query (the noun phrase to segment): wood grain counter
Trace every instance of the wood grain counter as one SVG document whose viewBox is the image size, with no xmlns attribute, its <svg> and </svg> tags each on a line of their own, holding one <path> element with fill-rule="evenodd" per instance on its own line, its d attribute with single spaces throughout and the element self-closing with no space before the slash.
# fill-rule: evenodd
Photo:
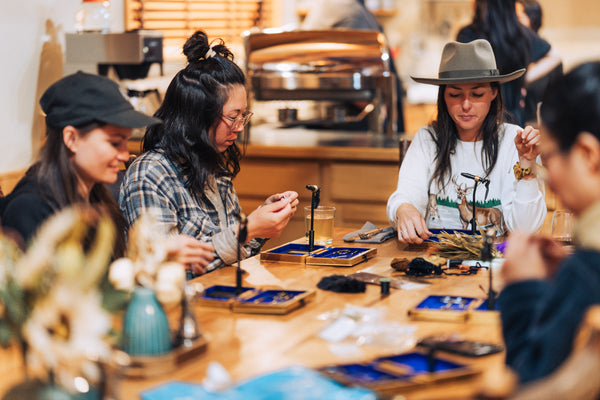
<svg viewBox="0 0 600 400">
<path fill-rule="evenodd" d="M 315 290 L 317 296 L 303 307 L 283 316 L 231 313 L 230 311 L 197 306 L 195 312 L 201 327 L 210 339 L 207 352 L 166 376 L 144 381 L 129 380 L 121 384 L 123 398 L 132 399 L 141 391 L 172 379 L 200 382 L 204 379 L 208 365 L 212 360 L 222 364 L 235 380 L 245 379 L 294 365 L 316 368 L 331 364 L 366 360 L 407 350 L 400 342 L 397 347 L 378 345 L 361 345 L 358 354 L 337 355 L 333 353 L 329 343 L 316 335 L 330 322 L 323 320 L 323 314 L 343 309 L 347 305 L 379 308 L 384 312 L 386 321 L 415 326 L 417 338 L 440 333 L 459 333 L 470 339 L 501 343 L 501 329 L 498 323 L 484 324 L 411 321 L 407 315 L 408 309 L 414 307 L 429 294 L 441 294 L 482 297 L 481 285 L 486 286 L 487 274 L 483 272 L 477 275 L 431 279 L 432 285 L 416 290 L 393 290 L 389 296 L 381 298 L 379 286 L 367 285 L 366 293 L 348 294 L 320 290 L 316 286 L 322 277 L 330 275 L 366 271 L 386 276 L 397 276 L 390 264 L 392 257 L 413 257 L 422 254 L 422 250 L 407 250 L 395 240 L 390 240 L 378 246 L 378 256 L 353 267 L 306 266 L 302 264 L 269 262 L 262 262 L 256 257 L 243 261 L 242 266 L 245 271 L 243 285 Z M 409 395 L 408 399 L 440 398 L 452 395 L 468 396 L 476 391 L 478 378 L 419 390 Z M 196 279 L 206 287 L 218 284 L 235 285 L 235 272 L 233 268 L 224 268 Z M 459 358 L 461 362 L 477 365 L 481 368 L 493 368 L 503 364 L 503 354 L 498 354 L 477 359 Z M 337 229 L 334 244 L 344 245 L 340 238 L 349 230 Z"/>
<path fill-rule="evenodd" d="M 364 344 L 357 346 L 359 351 L 352 354 L 342 354 L 332 351 L 331 343 L 319 338 L 318 333 L 330 323 L 322 317 L 327 313 L 338 311 L 349 305 L 381 309 L 385 321 L 415 327 L 414 340 L 433 334 L 460 333 L 468 339 L 498 343 L 502 342 L 500 325 L 496 322 L 486 324 L 421 321 L 410 320 L 406 312 L 430 294 L 483 297 L 480 285 L 487 287 L 487 274 L 483 271 L 476 275 L 430 279 L 431 285 L 415 290 L 392 289 L 390 296 L 382 297 L 378 286 L 368 284 L 365 293 L 337 293 L 321 290 L 315 287 L 323 276 L 365 271 L 386 276 L 401 277 L 389 266 L 393 257 L 411 258 L 422 255 L 423 249 L 406 249 L 394 239 L 380 245 L 359 244 L 360 247 L 378 247 L 378 256 L 353 267 L 324 267 L 290 263 L 262 262 L 256 257 L 242 261 L 242 267 L 246 272 L 243 277 L 243 286 L 262 287 L 266 286 L 290 289 L 307 289 L 316 291 L 316 296 L 303 307 L 285 315 L 244 314 L 195 305 L 194 311 L 202 331 L 209 340 L 206 352 L 163 375 L 148 379 L 126 379 L 119 382 L 117 388 L 118 399 L 138 399 L 140 393 L 167 381 L 178 380 L 200 383 L 204 380 L 209 362 L 219 362 L 236 381 L 295 365 L 317 368 L 330 364 L 362 361 L 409 350 L 410 341 L 391 344 Z M 480 377 L 434 385 L 405 393 L 405 399 L 421 399 L 468 398 L 479 389 Z M 0 395 L 22 377 L 19 357 L 14 349 L 0 350 L 0 371 L 4 374 L 0 384 Z M 205 287 L 235 284 L 235 270 L 230 266 L 197 278 Z M 497 354 L 476 359 L 455 356 L 462 363 L 473 365 L 484 371 L 503 366 L 503 354 Z M 333 245 L 342 245 L 341 237 L 349 230 L 337 229 Z"/>
</svg>

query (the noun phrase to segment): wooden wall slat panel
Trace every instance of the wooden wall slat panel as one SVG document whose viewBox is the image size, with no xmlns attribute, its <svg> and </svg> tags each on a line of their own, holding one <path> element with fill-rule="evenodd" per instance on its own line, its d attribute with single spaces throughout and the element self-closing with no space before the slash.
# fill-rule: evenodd
<svg viewBox="0 0 600 400">
<path fill-rule="evenodd" d="M 181 48 L 186 39 L 196 30 L 201 29 L 207 32 L 210 39 L 218 37 L 223 38 L 229 46 L 241 45 L 242 41 L 242 33 L 256 26 L 263 28 L 278 26 L 280 22 L 275 20 L 275 16 L 279 14 L 275 0 L 125 0 L 125 25 L 127 30 L 140 29 L 160 30 L 164 35 L 164 47 Z"/>
</svg>

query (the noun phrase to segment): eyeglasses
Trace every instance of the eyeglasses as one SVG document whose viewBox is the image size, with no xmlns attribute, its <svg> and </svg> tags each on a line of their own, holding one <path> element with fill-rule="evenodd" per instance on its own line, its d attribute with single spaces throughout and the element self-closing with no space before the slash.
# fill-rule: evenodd
<svg viewBox="0 0 600 400">
<path fill-rule="evenodd" d="M 234 118 L 227 116 L 223 115 L 220 117 L 232 123 L 229 126 L 231 131 L 234 131 L 239 130 L 246 126 L 250 119 L 253 115 L 253 112 L 249 111 L 247 111 L 243 113 Z"/>
</svg>

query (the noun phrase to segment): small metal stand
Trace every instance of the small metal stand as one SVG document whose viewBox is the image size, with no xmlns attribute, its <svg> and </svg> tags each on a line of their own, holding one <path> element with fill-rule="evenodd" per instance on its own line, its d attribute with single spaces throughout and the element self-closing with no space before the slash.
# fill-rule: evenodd
<svg viewBox="0 0 600 400">
<path fill-rule="evenodd" d="M 192 347 L 194 340 L 198 339 L 202 335 L 199 326 L 191 308 L 191 304 L 192 300 L 195 295 L 195 289 L 190 285 L 186 283 L 182 294 L 181 307 L 181 314 L 179 328 L 177 335 L 177 345 L 187 348 Z"/>
<path fill-rule="evenodd" d="M 309 254 L 314 250 L 314 211 L 318 206 L 320 202 L 320 188 L 315 185 L 307 185 L 306 188 L 311 190 L 312 194 L 311 201 L 311 214 L 310 229 L 308 233 L 309 241 Z"/>
<path fill-rule="evenodd" d="M 240 214 L 240 219 L 238 236 L 237 253 L 237 258 L 236 281 L 236 295 L 241 294 L 243 290 L 242 285 L 242 279 L 243 271 L 241 268 L 241 246 L 245 243 L 247 236 L 247 218 L 244 214 Z"/>
<path fill-rule="evenodd" d="M 476 220 L 476 191 L 478 183 L 485 184 L 486 188 L 486 192 L 485 199 L 489 191 L 489 185 L 490 181 L 486 178 L 482 178 L 468 173 L 461 173 L 461 175 L 467 178 L 473 179 L 475 183 L 473 189 L 472 212 L 472 217 L 470 222 L 471 224 L 471 234 L 474 235 L 477 233 Z"/>
<path fill-rule="evenodd" d="M 491 228 L 484 234 L 484 240 L 482 249 L 481 254 L 481 260 L 488 263 L 489 274 L 488 293 L 487 304 L 489 312 L 495 310 L 496 298 L 496 293 L 493 289 L 493 274 L 491 262 L 492 260 L 492 253 L 493 239 L 495 236 L 495 229 Z"/>
</svg>

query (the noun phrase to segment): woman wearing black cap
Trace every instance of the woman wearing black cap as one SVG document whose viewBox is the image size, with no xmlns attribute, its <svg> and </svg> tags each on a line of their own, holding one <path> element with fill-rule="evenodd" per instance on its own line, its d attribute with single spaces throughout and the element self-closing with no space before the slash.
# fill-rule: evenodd
<svg viewBox="0 0 600 400">
<path fill-rule="evenodd" d="M 121 256 L 125 247 L 124 233 L 125 222 L 116 203 L 104 185 L 114 183 L 121 163 L 129 160 L 127 143 L 133 129 L 160 123 L 159 119 L 135 111 L 130 103 L 124 98 L 115 82 L 101 76 L 78 72 L 61 79 L 49 87 L 40 99 L 42 109 L 46 115 L 46 139 L 37 162 L 28 169 L 25 176 L 10 194 L 0 200 L 0 216 L 3 227 L 8 230 L 16 231 L 27 244 L 41 224 L 51 215 L 61 209 L 77 203 L 86 203 L 107 208 L 120 229 L 116 230 L 121 237 L 117 241 L 114 256 Z M 201 258 L 205 264 L 212 259 L 212 246 L 202 243 Z"/>
<path fill-rule="evenodd" d="M 163 103 L 154 115 L 163 120 L 163 124 L 151 127 L 146 132 L 143 144 L 143 153 L 129 167 L 121 187 L 120 206 L 129 223 L 133 224 L 144 211 L 151 208 L 160 211 L 159 220 L 170 230 L 211 242 L 215 249 L 215 260 L 204 270 L 195 270 L 196 274 L 234 263 L 237 258 L 238 230 L 241 208 L 231 180 L 239 173 L 240 150 L 235 142 L 252 115 L 248 109 L 244 73 L 233 60 L 233 53 L 220 41 L 209 43 L 206 33 L 198 31 L 187 40 L 183 49 L 189 64 L 177 73 L 167 89 Z M 240 255 L 246 257 L 257 253 L 268 238 L 279 236 L 295 211 L 298 203 L 296 191 L 289 191 L 270 196 L 263 205 L 248 215 L 246 240 Z"/>
<path fill-rule="evenodd" d="M 398 240 L 409 243 L 420 243 L 431 235 L 429 228 L 450 229 L 472 229 L 475 220 L 475 231 L 493 225 L 499 235 L 518 228 L 531 232 L 541 228 L 546 214 L 543 183 L 535 176 L 535 167 L 538 156 L 539 132 L 529 127 L 522 129 L 515 125 L 502 122 L 503 105 L 500 84 L 523 76 L 524 69 L 500 75 L 491 46 L 486 40 L 479 39 L 468 43 L 449 42 L 444 48 L 437 78 L 413 78 L 416 82 L 438 85 L 437 119 L 417 132 L 407 152 L 400 169 L 397 189 L 388 200 L 387 210 L 389 220 L 398 230 Z M 476 204 L 473 208 L 472 194 L 477 183 L 480 189 L 476 191 Z"/>
</svg>

